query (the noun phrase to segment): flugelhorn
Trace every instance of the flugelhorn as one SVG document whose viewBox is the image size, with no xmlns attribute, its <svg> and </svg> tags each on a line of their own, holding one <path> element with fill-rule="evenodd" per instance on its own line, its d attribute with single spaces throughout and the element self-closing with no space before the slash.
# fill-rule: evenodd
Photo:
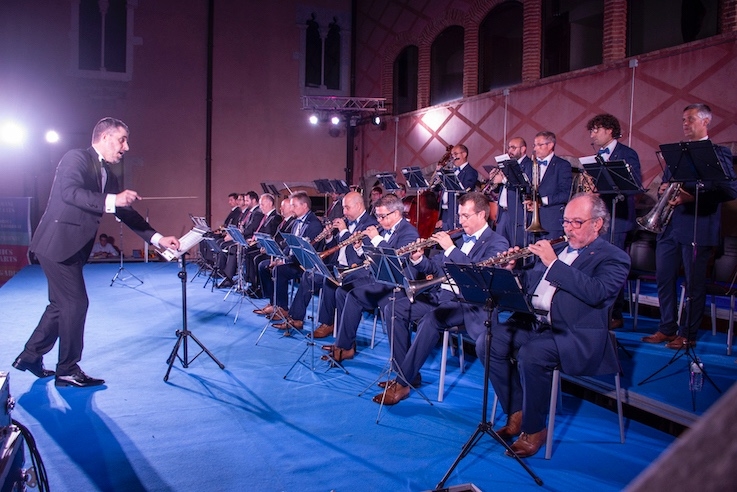
<svg viewBox="0 0 737 492">
<path fill-rule="evenodd" d="M 641 217 L 636 220 L 640 227 L 656 234 L 660 234 L 664 231 L 671 219 L 675 207 L 669 203 L 676 198 L 680 192 L 682 183 L 678 182 L 671 182 L 666 189 L 652 210 L 645 216 Z"/>
<path fill-rule="evenodd" d="M 539 199 L 539 193 L 540 175 L 539 164 L 535 155 L 533 153 L 532 158 L 532 194 L 531 198 L 532 204 L 532 217 L 530 225 L 525 229 L 527 232 L 538 233 L 544 233 L 548 232 L 541 226 L 539 215 L 539 210 L 540 206 Z"/>
<path fill-rule="evenodd" d="M 328 278 L 339 287 L 340 287 L 347 276 L 354 272 L 370 268 L 371 260 L 367 259 L 360 265 L 354 266 L 340 271 L 337 267 L 334 267 L 335 277 L 334 279 L 329 277 Z"/>
<path fill-rule="evenodd" d="M 401 256 L 408 253 L 413 253 L 421 249 L 426 249 L 439 243 L 432 238 L 428 238 L 417 242 L 408 244 L 396 250 L 396 255 Z M 458 228 L 446 231 L 448 235 L 453 235 L 463 231 L 463 226 Z"/>
<path fill-rule="evenodd" d="M 526 258 L 533 255 L 528 247 L 509 253 L 501 254 L 471 265 L 477 267 L 492 267 L 505 264 L 519 259 Z M 408 282 L 408 286 L 404 289 L 409 301 L 413 303 L 417 295 L 434 286 L 445 282 L 449 279 L 446 275 L 426 279 Z M 549 241 L 551 245 L 553 245 L 567 241 L 567 236 L 560 237 Z"/>
</svg>

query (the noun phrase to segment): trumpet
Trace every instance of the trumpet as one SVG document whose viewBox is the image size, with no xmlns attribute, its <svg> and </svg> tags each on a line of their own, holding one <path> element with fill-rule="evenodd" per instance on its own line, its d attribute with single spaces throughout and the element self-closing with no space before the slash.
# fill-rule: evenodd
<svg viewBox="0 0 737 492">
<path fill-rule="evenodd" d="M 645 216 L 641 217 L 636 220 L 640 227 L 656 234 L 662 233 L 670 222 L 674 208 L 675 207 L 669 203 L 679 195 L 682 185 L 680 182 L 671 182 L 666 189 L 652 210 Z"/>
<path fill-rule="evenodd" d="M 495 192 L 498 188 L 500 184 L 494 182 L 495 179 L 502 170 L 498 167 L 493 167 L 489 173 L 489 177 L 486 181 L 482 183 L 481 192 L 486 195 L 490 195 Z"/>
<path fill-rule="evenodd" d="M 405 292 L 410 302 L 414 302 L 417 295 L 434 286 L 448 281 L 448 275 L 441 276 L 415 281 L 409 281 L 407 286 Z M 534 255 L 528 247 L 513 252 L 492 257 L 472 265 L 475 267 L 492 267 L 504 264 Z M 549 241 L 551 245 L 568 241 L 566 236 L 563 236 Z"/>
<path fill-rule="evenodd" d="M 421 249 L 426 249 L 439 243 L 432 238 L 428 238 L 417 242 L 408 244 L 396 250 L 397 256 L 401 256 L 408 253 L 413 253 Z M 446 232 L 451 236 L 463 231 L 463 226 Z"/>
<path fill-rule="evenodd" d="M 540 209 L 539 196 L 540 172 L 538 163 L 535 155 L 533 153 L 532 158 L 533 163 L 532 170 L 532 194 L 531 199 L 533 208 L 532 213 L 532 217 L 530 225 L 525 229 L 527 232 L 538 233 L 544 233 L 548 232 L 541 226 L 539 215 L 539 207 Z"/>
<path fill-rule="evenodd" d="M 347 246 L 355 242 L 363 239 L 366 235 L 365 231 L 356 231 L 346 239 L 340 242 L 336 245 L 320 253 L 319 254 L 319 258 L 323 259 L 341 249 L 342 247 Z"/>
</svg>

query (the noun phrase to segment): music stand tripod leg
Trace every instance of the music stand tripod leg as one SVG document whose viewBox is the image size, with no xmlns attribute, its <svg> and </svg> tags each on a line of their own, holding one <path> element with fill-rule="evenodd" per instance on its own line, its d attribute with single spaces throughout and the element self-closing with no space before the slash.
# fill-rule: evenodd
<svg viewBox="0 0 737 492">
<path fill-rule="evenodd" d="M 172 351 L 167 360 L 168 367 L 163 380 L 167 382 L 174 362 L 178 359 L 181 361 L 184 368 L 188 368 L 189 364 L 195 360 L 200 354 L 205 353 L 219 366 L 221 370 L 226 367 L 189 331 L 187 323 L 187 296 L 186 292 L 187 286 L 187 280 L 186 261 L 185 257 L 187 253 L 183 253 L 180 259 L 181 270 L 177 273 L 182 285 L 182 329 L 177 331 L 177 340 Z M 188 350 L 188 338 L 190 338 L 202 349 L 194 357 L 190 358 Z M 182 357 L 179 356 L 179 349 L 181 345 L 183 352 Z"/>
<path fill-rule="evenodd" d="M 487 434 L 498 443 L 502 445 L 533 479 L 537 485 L 542 486 L 543 482 L 521 458 L 514 453 L 509 444 L 496 433 L 493 429 L 493 422 L 487 420 L 489 380 L 490 370 L 489 365 L 492 335 L 491 329 L 492 323 L 492 314 L 494 307 L 493 302 L 490 298 L 485 308 L 488 312 L 487 319 L 484 323 L 486 328 L 485 343 L 486 348 L 484 368 L 484 392 L 482 400 L 482 413 L 481 420 L 474 432 L 462 448 L 460 453 L 434 490 L 437 491 L 443 490 L 445 484 L 461 460 L 466 457 L 471 450 L 480 440 L 483 434 Z"/>
</svg>

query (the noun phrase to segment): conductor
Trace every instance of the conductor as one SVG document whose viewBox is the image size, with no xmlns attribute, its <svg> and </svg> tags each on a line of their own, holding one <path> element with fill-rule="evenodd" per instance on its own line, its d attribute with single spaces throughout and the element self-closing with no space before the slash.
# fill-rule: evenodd
<svg viewBox="0 0 737 492">
<path fill-rule="evenodd" d="M 91 148 L 70 150 L 62 158 L 57 168 L 46 210 L 32 239 L 30 249 L 36 256 L 47 278 L 49 303 L 37 326 L 26 343 L 24 349 L 12 365 L 21 372 L 28 370 L 40 379 L 55 375 L 55 386 L 89 387 L 104 384 L 104 380 L 90 377 L 83 372 L 78 364 L 82 355 L 84 330 L 88 301 L 82 270 L 90 254 L 103 213 L 112 213 L 143 239 L 159 247 L 180 248 L 177 237 L 159 235 L 130 205 L 140 198 L 134 190 L 121 190 L 115 175 L 110 170 L 109 165 L 118 163 L 129 149 L 128 141 L 129 131 L 125 122 L 108 116 L 98 122 L 93 129 Z M 59 339 L 59 354 L 56 372 L 44 368 L 43 357 Z"/>
</svg>

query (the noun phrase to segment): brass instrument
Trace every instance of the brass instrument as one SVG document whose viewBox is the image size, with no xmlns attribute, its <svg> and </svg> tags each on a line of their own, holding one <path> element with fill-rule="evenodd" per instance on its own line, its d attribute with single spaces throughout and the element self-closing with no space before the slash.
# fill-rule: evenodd
<svg viewBox="0 0 737 492">
<path fill-rule="evenodd" d="M 371 260 L 367 259 L 360 265 L 351 267 L 343 270 L 339 270 L 335 266 L 335 279 L 329 278 L 334 283 L 339 287 L 340 287 L 347 276 L 354 272 L 370 268 Z"/>
<path fill-rule="evenodd" d="M 472 265 L 475 267 L 492 267 L 508 263 L 519 259 L 526 258 L 533 255 L 528 247 L 513 252 L 492 257 Z M 448 280 L 447 275 L 427 279 L 408 282 L 408 287 L 406 287 L 405 292 L 410 302 L 414 302 L 415 297 L 422 292 L 436 285 L 442 284 Z M 549 241 L 551 245 L 553 245 L 567 241 L 567 237 L 563 236 Z"/>
<path fill-rule="evenodd" d="M 428 238 L 417 242 L 408 244 L 400 248 L 396 249 L 396 255 L 400 256 L 418 251 L 418 250 L 428 248 L 439 243 L 432 238 Z M 458 233 L 463 231 L 463 226 L 446 232 L 451 236 Z"/>
<path fill-rule="evenodd" d="M 494 180 L 502 170 L 498 167 L 493 167 L 489 173 L 489 178 L 484 182 L 482 182 L 481 191 L 485 195 L 489 196 L 495 193 L 501 183 L 495 183 Z"/>
<path fill-rule="evenodd" d="M 572 197 L 579 193 L 596 193 L 597 191 L 593 178 L 585 169 L 580 169 L 574 176 L 572 182 L 571 194 L 569 195 Z"/>
<path fill-rule="evenodd" d="M 342 248 L 342 247 L 347 246 L 355 242 L 363 239 L 366 235 L 365 231 L 356 231 L 346 239 L 340 242 L 336 245 L 320 253 L 319 254 L 319 258 L 323 259 L 334 253 Z"/>
<path fill-rule="evenodd" d="M 532 217 L 530 225 L 525 229 L 527 232 L 538 233 L 544 233 L 548 232 L 541 226 L 539 215 L 540 202 L 539 201 L 539 193 L 540 175 L 539 164 L 534 153 L 532 156 L 532 194 L 531 199 L 533 208 L 532 213 Z"/>
<path fill-rule="evenodd" d="M 670 182 L 668 186 L 651 211 L 647 215 L 636 219 L 637 222 L 640 227 L 656 234 L 660 234 L 664 231 L 670 221 L 675 207 L 669 203 L 676 198 L 680 192 L 682 185 L 680 182 Z"/>
<path fill-rule="evenodd" d="M 451 157 L 451 153 L 454 146 L 449 144 L 446 148 L 446 153 L 442 157 L 437 163 L 436 166 L 441 165 L 441 169 L 438 169 L 434 172 L 432 182 L 431 180 L 429 188 L 433 188 L 440 183 L 440 178 L 442 171 L 446 169 L 448 170 L 452 169 L 453 165 L 453 160 Z"/>
</svg>

